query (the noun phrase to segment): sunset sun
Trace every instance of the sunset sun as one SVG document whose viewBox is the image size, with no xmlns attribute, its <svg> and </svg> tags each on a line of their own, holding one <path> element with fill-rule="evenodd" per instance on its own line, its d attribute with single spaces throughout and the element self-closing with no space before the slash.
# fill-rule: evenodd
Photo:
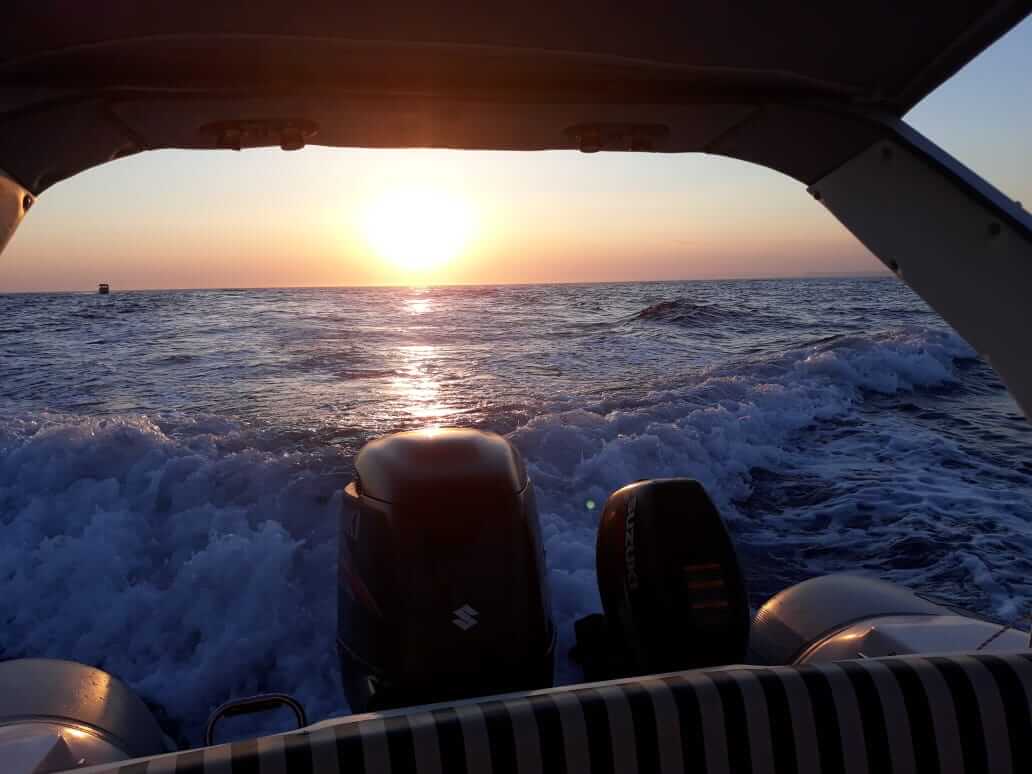
<svg viewBox="0 0 1032 774">
<path fill-rule="evenodd" d="M 412 273 L 424 273 L 437 268 L 460 255 L 473 235 L 476 225 L 473 209 L 467 201 L 453 193 L 443 190 L 412 187 L 388 190 L 373 198 L 364 211 L 361 223 L 364 238 L 374 252 L 400 269 Z"/>
</svg>

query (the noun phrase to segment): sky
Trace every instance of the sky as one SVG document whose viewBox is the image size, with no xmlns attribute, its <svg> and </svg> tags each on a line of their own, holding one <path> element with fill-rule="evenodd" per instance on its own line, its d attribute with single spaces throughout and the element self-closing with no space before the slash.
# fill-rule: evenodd
<svg viewBox="0 0 1032 774">
<path fill-rule="evenodd" d="M 153 151 L 106 164 L 58 184 L 43 194 L 0 259 L 0 291 L 94 290 L 99 281 L 118 289 L 604 281 L 861 274 L 883 270 L 881 264 L 796 182 L 773 171 L 739 161 L 700 154 L 532 153 L 411 150 L 393 151 L 309 147 L 293 153 L 265 149 L 234 152 Z M 917 106 L 905 120 L 1014 199 L 1032 203 L 1032 17 L 1022 23 Z"/>
</svg>

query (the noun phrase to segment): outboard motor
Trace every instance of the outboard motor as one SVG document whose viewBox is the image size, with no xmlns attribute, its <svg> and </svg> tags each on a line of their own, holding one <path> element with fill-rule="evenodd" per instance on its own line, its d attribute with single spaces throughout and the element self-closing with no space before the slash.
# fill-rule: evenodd
<svg viewBox="0 0 1032 774">
<path fill-rule="evenodd" d="M 533 489 L 519 452 L 500 435 L 466 429 L 433 429 L 401 433 L 368 443 L 356 458 L 357 479 L 348 486 L 340 534 L 338 637 L 344 689 L 354 713 L 551 686 L 555 637 L 545 579 L 544 557 Z"/>
<path fill-rule="evenodd" d="M 700 483 L 689 479 L 644 480 L 624 487 L 609 496 L 601 517 L 597 545 L 598 582 L 605 616 L 591 616 L 578 622 L 576 657 L 583 664 L 588 680 L 653 673 L 743 662 L 749 635 L 749 609 L 744 581 L 733 545 L 721 517 Z"/>
</svg>

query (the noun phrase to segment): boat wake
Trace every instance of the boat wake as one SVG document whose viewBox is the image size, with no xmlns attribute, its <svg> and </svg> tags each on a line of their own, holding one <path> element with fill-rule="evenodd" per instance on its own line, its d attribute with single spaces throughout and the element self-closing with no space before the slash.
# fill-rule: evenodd
<svg viewBox="0 0 1032 774">
<path fill-rule="evenodd" d="M 1009 458 L 971 445 L 972 425 L 954 424 L 944 410 L 962 389 L 958 380 L 964 369 L 984 369 L 960 338 L 943 330 L 900 329 L 873 334 L 840 336 L 768 357 L 741 358 L 694 373 L 655 380 L 647 390 L 585 401 L 573 408 L 547 405 L 509 434 L 525 456 L 538 491 L 559 642 L 559 678 L 569 683 L 580 676 L 567 657 L 574 619 L 599 609 L 594 570 L 595 524 L 608 492 L 645 477 L 690 476 L 702 481 L 728 519 L 749 567 L 754 603 L 791 581 L 829 570 L 866 571 L 939 592 L 954 593 L 982 612 L 1015 621 L 1030 590 L 1032 467 Z M 335 646 L 336 524 L 351 456 L 316 433 L 288 432 L 257 422 L 187 414 L 91 416 L 25 411 L 4 416 L 0 428 L 0 512 L 2 516 L 0 657 L 43 655 L 76 659 L 111 671 L 181 722 L 186 736 L 196 742 L 208 711 L 228 696 L 285 689 L 303 698 L 312 719 L 343 711 Z"/>
</svg>

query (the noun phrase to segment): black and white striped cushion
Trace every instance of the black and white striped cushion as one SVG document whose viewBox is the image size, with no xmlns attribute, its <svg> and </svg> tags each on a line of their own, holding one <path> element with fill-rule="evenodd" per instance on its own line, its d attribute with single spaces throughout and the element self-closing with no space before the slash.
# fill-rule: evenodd
<svg viewBox="0 0 1032 774">
<path fill-rule="evenodd" d="M 1032 772 L 1032 654 L 996 655 L 978 654 L 935 657 L 897 657 L 798 667 L 734 667 L 556 689 L 328 721 L 307 730 L 95 769 L 119 774 L 190 773 L 256 774 L 279 773 L 500 774 L 616 774 L 694 772 L 818 772 L 922 774 L 926 772 Z"/>
</svg>

